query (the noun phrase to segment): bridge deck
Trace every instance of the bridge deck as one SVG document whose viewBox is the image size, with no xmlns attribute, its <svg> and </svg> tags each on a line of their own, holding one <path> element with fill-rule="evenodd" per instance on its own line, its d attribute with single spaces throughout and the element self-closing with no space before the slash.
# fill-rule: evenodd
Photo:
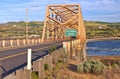
<svg viewBox="0 0 120 79">
<path fill-rule="evenodd" d="M 4 77 L 9 74 L 17 70 L 18 69 L 22 68 L 22 67 L 26 66 L 27 62 L 26 64 L 27 58 L 27 49 L 30 48 L 31 48 L 33 52 L 32 53 L 32 61 L 34 61 L 43 56 L 49 53 L 47 52 L 49 48 L 53 45 L 56 45 L 57 49 L 58 48 L 62 46 L 62 42 L 57 42 L 55 43 L 51 42 L 53 43 L 40 44 L 32 46 L 28 46 L 24 47 L 11 49 L 5 50 L 1 50 L 0 53 L 0 76 Z"/>
</svg>

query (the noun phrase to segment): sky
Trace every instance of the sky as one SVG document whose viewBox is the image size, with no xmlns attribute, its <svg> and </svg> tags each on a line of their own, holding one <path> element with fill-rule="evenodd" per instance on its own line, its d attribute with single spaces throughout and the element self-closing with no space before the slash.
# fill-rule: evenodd
<svg viewBox="0 0 120 79">
<path fill-rule="evenodd" d="M 26 8 L 31 8 L 28 11 L 28 20 L 31 21 L 44 21 L 45 13 L 45 12 L 47 5 L 56 4 L 80 4 L 82 11 L 83 19 L 89 21 L 95 21 L 112 22 L 120 22 L 120 0 L 0 0 L 0 23 L 11 22 L 15 21 L 16 22 L 21 21 L 25 21 L 26 19 Z M 37 7 L 34 6 L 39 6 Z"/>
</svg>

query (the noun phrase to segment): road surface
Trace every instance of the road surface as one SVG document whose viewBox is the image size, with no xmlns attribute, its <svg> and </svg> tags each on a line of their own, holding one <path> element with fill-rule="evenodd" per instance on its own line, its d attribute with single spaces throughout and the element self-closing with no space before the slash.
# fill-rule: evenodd
<svg viewBox="0 0 120 79">
<path fill-rule="evenodd" d="M 40 44 L 34 45 L 21 47 L 11 48 L 0 50 L 0 76 L 3 77 L 4 77 L 10 74 L 18 69 L 22 68 L 22 67 L 26 66 L 27 62 L 26 63 L 27 59 L 27 49 L 31 48 L 32 50 L 32 61 L 34 61 L 40 58 L 41 57 L 42 57 L 47 54 L 49 53 L 47 52 L 51 46 L 56 45 L 57 48 L 60 48 L 62 46 L 62 42 L 56 42 L 52 43 L 54 42 L 50 43 Z"/>
</svg>

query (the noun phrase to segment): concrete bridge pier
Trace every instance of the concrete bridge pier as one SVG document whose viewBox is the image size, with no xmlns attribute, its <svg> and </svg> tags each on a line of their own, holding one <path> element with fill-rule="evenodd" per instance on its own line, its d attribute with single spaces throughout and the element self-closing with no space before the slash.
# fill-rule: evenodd
<svg viewBox="0 0 120 79">
<path fill-rule="evenodd" d="M 77 51 L 77 54 L 78 62 L 82 62 L 82 51 L 80 47 L 78 47 L 76 53 Z"/>
<path fill-rule="evenodd" d="M 86 61 L 86 44 L 85 44 L 82 49 L 83 55 L 83 61 Z"/>
</svg>

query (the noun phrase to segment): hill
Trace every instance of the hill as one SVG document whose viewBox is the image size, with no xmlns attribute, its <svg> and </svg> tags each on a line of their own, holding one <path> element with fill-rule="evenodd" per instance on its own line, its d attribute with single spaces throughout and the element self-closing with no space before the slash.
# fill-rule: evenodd
<svg viewBox="0 0 120 79">
<path fill-rule="evenodd" d="M 85 26 L 86 28 L 87 38 L 91 38 L 102 37 L 116 37 L 120 36 L 120 22 L 112 23 L 108 22 L 92 21 L 84 21 Z M 2 23 L 0 25 L 0 38 L 4 38 L 19 37 L 24 37 L 26 32 L 25 33 L 26 26 L 26 22 L 22 21 L 18 22 L 14 22 Z M 29 29 L 29 35 L 40 35 L 41 37 L 42 33 L 43 25 L 44 25 L 43 21 L 33 21 L 28 23 Z"/>
<path fill-rule="evenodd" d="M 98 37 L 96 38 L 103 37 L 119 37 L 120 35 L 120 22 L 113 23 L 107 22 L 91 21 L 85 21 L 86 30 L 87 34 L 87 38 L 94 38 Z"/>
</svg>

